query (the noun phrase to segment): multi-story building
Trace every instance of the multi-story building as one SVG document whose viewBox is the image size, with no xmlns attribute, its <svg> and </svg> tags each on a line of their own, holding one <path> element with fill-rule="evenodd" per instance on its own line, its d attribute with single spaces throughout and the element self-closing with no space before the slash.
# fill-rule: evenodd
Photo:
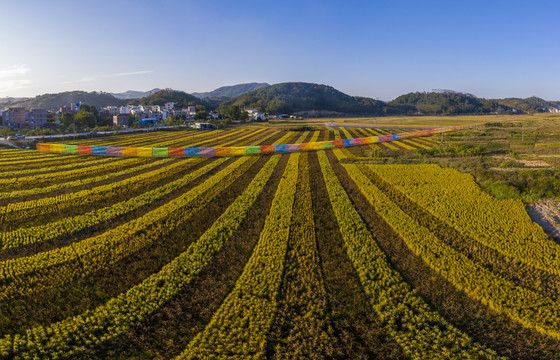
<svg viewBox="0 0 560 360">
<path fill-rule="evenodd" d="M 188 106 L 187 109 L 187 115 L 190 117 L 194 117 L 196 114 L 197 113 L 196 108 L 195 106 Z"/>
<path fill-rule="evenodd" d="M 72 111 L 77 113 L 79 110 L 79 108 L 81 104 L 81 102 L 75 102 L 77 103 L 72 103 L 70 104 L 71 110 Z"/>
<path fill-rule="evenodd" d="M 70 106 L 62 106 L 61 108 L 60 106 L 58 113 L 62 114 L 63 113 L 69 113 L 73 112 Z"/>
<path fill-rule="evenodd" d="M 26 119 L 26 113 L 25 108 L 10 108 L 4 112 L 2 118 L 3 122 L 3 126 L 6 126 L 15 129 L 27 129 L 28 125 Z"/>
<path fill-rule="evenodd" d="M 32 109 L 28 112 L 26 112 L 26 117 L 29 129 L 40 128 L 44 128 L 47 122 L 47 115 L 48 113 L 46 109 Z"/>
<path fill-rule="evenodd" d="M 119 109 L 119 114 L 124 114 L 129 115 L 131 110 L 129 106 L 121 106 Z"/>
<path fill-rule="evenodd" d="M 30 111 L 26 111 L 25 108 L 18 107 L 20 108 L 10 108 L 2 114 L 2 121 L 3 125 L 15 129 L 27 129 L 44 128 L 47 123 L 47 116 L 48 112 L 44 109 L 31 109 Z"/>
<path fill-rule="evenodd" d="M 129 115 L 127 114 L 119 114 L 113 116 L 113 125 L 116 126 L 128 126 L 129 122 Z"/>
<path fill-rule="evenodd" d="M 106 107 L 102 109 L 107 112 L 106 113 L 112 116 L 115 115 L 119 114 L 119 107 L 115 106 L 106 106 Z"/>
</svg>

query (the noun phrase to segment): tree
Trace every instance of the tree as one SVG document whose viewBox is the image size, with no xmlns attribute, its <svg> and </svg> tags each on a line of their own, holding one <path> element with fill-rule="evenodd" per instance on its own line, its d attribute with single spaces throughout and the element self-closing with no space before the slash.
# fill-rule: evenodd
<svg viewBox="0 0 560 360">
<path fill-rule="evenodd" d="M 203 111 L 197 111 L 197 112 L 194 118 L 198 120 L 203 120 L 207 118 L 208 116 L 208 112 L 205 110 L 201 110 Z"/>
<path fill-rule="evenodd" d="M 112 126 L 113 124 L 113 117 L 111 116 L 107 117 L 106 116 L 103 120 L 99 121 L 98 121 L 97 125 L 100 127 L 108 126 Z"/>
<path fill-rule="evenodd" d="M 227 113 L 227 118 L 234 120 L 240 119 L 242 110 L 236 105 L 231 105 Z"/>
<path fill-rule="evenodd" d="M 164 120 L 165 125 L 170 125 L 168 126 L 175 125 L 183 125 L 184 123 L 184 121 L 179 117 L 177 117 L 171 114 L 172 115 L 169 115 L 165 121 Z"/>
<path fill-rule="evenodd" d="M 76 127 L 80 129 L 89 128 L 93 128 L 95 127 L 97 123 L 97 119 L 93 112 L 89 112 L 83 110 L 79 112 L 74 116 L 74 120 L 76 124 Z"/>
<path fill-rule="evenodd" d="M 60 118 L 60 119 L 61 127 L 62 125 L 65 129 L 69 129 L 72 125 L 74 121 L 74 114 L 70 113 L 63 113 Z"/>
</svg>

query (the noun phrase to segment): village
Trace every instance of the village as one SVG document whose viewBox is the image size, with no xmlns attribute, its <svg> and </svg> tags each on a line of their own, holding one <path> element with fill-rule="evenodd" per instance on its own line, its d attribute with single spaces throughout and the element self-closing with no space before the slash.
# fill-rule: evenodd
<svg viewBox="0 0 560 360">
<path fill-rule="evenodd" d="M 104 125 L 119 128 L 127 128 L 131 126 L 149 126 L 165 124 L 169 119 L 173 119 L 177 122 L 201 129 L 211 129 L 215 128 L 211 122 L 220 118 L 219 113 L 202 111 L 195 106 L 177 107 L 172 101 L 163 105 L 137 105 L 115 106 L 106 106 L 99 109 L 86 105 L 88 110 L 95 112 L 98 119 L 105 119 Z M 0 112 L 0 116 L 2 120 L 2 126 L 14 130 L 25 129 L 29 130 L 38 129 L 51 129 L 55 130 L 60 127 L 64 114 L 77 115 L 85 104 L 77 102 L 59 108 L 57 111 L 42 109 L 26 109 L 22 107 L 10 107 Z M 251 121 L 264 121 L 268 120 L 268 114 L 260 113 L 255 109 L 244 109 L 246 115 L 242 118 Z M 287 115 L 278 115 L 278 117 L 287 117 Z"/>
</svg>

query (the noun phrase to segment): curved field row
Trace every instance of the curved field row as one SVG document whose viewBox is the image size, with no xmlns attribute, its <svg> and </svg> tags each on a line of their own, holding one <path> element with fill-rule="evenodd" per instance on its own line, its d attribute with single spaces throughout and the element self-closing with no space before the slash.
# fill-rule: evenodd
<svg viewBox="0 0 560 360">
<path fill-rule="evenodd" d="M 0 340 L 0 354 L 6 357 L 10 356 L 16 359 L 25 359 L 20 354 L 36 354 L 43 357 L 66 356 L 92 347 L 124 332 L 134 324 L 140 321 L 160 307 L 179 292 L 182 284 L 189 282 L 213 257 L 241 222 L 263 188 L 279 160 L 279 155 L 271 158 L 242 194 L 204 234 L 182 254 L 158 272 L 120 296 L 111 300 L 93 311 L 89 311 L 79 316 L 67 319 L 47 327 L 38 327 L 30 330 L 23 335 L 9 335 Z"/>
<path fill-rule="evenodd" d="M 61 165 L 53 164 L 47 168 L 43 167 L 35 167 L 31 169 L 23 169 L 19 168 L 18 170 L 0 170 L 0 178 L 7 177 L 18 176 L 16 177 L 27 176 L 31 174 L 47 172 L 54 172 L 62 170 L 70 169 L 83 166 L 90 166 L 97 163 L 103 163 L 103 161 L 92 160 L 87 158 L 82 158 L 78 157 L 75 161 L 64 161 Z"/>
<path fill-rule="evenodd" d="M 0 179 L 38 179 L 36 186 L 0 192 L 0 358 L 133 359 L 241 358 L 268 359 L 308 358 L 451 359 L 555 359 L 560 347 L 560 283 L 553 243 L 520 210 L 520 204 L 501 202 L 481 192 L 469 176 L 430 165 L 368 165 L 339 160 L 362 157 L 380 144 L 306 152 L 252 156 L 179 159 L 138 158 L 126 163 L 107 158 L 52 155 L 43 163 L 10 152 L 9 170 L 0 173 Z M 281 131 L 277 128 L 254 127 L 214 132 L 179 132 L 139 134 L 84 140 L 79 143 L 144 146 L 204 145 L 241 146 L 268 143 L 306 145 L 327 140 L 345 144 L 361 136 L 386 136 L 395 130 L 339 127 L 317 130 Z M 391 139 L 394 147 L 407 151 L 438 145 L 428 139 Z M 108 171 L 100 170 L 103 165 L 115 166 Z"/>
<path fill-rule="evenodd" d="M 267 334 L 272 324 L 274 314 L 278 305 L 276 299 L 282 275 L 291 219 L 292 207 L 297 183 L 299 154 L 291 154 L 287 165 L 258 243 L 234 289 L 226 299 L 209 324 L 189 345 L 185 351 L 176 359 L 190 359 L 204 357 L 239 356 L 252 357 L 259 357 L 263 355 L 265 348 Z"/>
<path fill-rule="evenodd" d="M 187 221 L 191 214 L 214 198 L 236 178 L 243 173 L 238 173 L 228 181 L 222 181 L 246 162 L 249 158 L 241 158 L 203 183 L 160 207 L 153 210 L 134 220 L 95 236 L 65 247 L 39 253 L 35 255 L 21 258 L 12 259 L 0 262 L 0 298 L 7 298 L 38 291 L 44 288 L 63 283 L 69 279 L 79 276 L 83 277 L 95 272 L 139 250 L 166 233 L 170 229 L 158 229 L 158 223 L 167 219 L 173 213 L 179 209 L 186 208 L 192 210 L 175 221 Z M 214 162 L 186 176 L 183 183 L 192 181 L 216 166 Z M 154 228 L 155 235 L 149 236 L 148 228 Z M 242 167 L 243 171 L 248 168 Z"/>
<path fill-rule="evenodd" d="M 344 189 L 336 179 L 336 175 L 333 171 L 326 156 L 319 152 L 319 159 L 332 206 L 337 218 L 338 224 L 347 247 L 348 255 L 353 262 L 364 288 L 372 298 L 371 302 L 373 310 L 377 312 L 390 333 L 401 345 L 409 357 L 417 359 L 439 358 L 442 353 L 449 354 L 454 358 L 465 358 L 472 356 L 479 358 L 496 358 L 495 354 L 490 351 L 485 351 L 480 345 L 472 343 L 468 337 L 448 323 L 436 313 L 430 311 L 427 305 L 419 298 L 415 296 L 412 290 L 390 266 L 382 252 L 376 245 L 368 230 L 353 206 Z M 405 328 L 399 325 L 406 322 Z"/>
<path fill-rule="evenodd" d="M 363 193 L 380 214 L 396 231 L 413 251 L 437 271 L 441 273 L 453 284 L 473 297 L 488 305 L 493 309 L 509 316 L 514 320 L 551 336 L 560 338 L 560 307 L 557 302 L 532 291 L 520 287 L 491 273 L 487 270 L 474 263 L 442 242 L 429 231 L 405 213 L 374 185 L 353 165 L 346 165 L 347 171 L 361 189 Z"/>
<path fill-rule="evenodd" d="M 158 187 L 152 190 L 143 192 L 142 194 L 103 208 L 99 208 L 85 214 L 72 217 L 66 218 L 40 226 L 25 228 L 20 228 L 14 231 L 1 233 L 1 248 L 2 250 L 34 243 L 48 241 L 59 237 L 66 236 L 101 223 L 124 215 L 143 206 L 147 205 L 190 183 L 191 179 L 184 177 Z M 211 168 L 205 167 L 203 173 L 210 169 L 223 163 L 226 159 L 221 159 L 210 164 Z M 184 171 L 190 167 L 186 164 L 180 164 L 179 170 Z M 166 175 L 169 174 L 170 167 L 164 168 Z M 151 178 L 159 179 L 150 174 Z M 190 165 L 195 165 L 192 161 Z M 147 185 L 143 183 L 143 188 Z"/>
<path fill-rule="evenodd" d="M 162 159 L 153 162 L 139 161 L 129 167 L 113 173 L 73 180 L 57 182 L 51 185 L 22 190 L 15 190 L 3 192 L 0 192 L 0 199 L 4 199 L 9 198 L 13 199 L 28 196 L 42 194 L 47 194 L 54 191 L 84 185 L 100 182 L 110 179 L 117 179 L 121 176 L 136 172 L 137 172 L 163 164 L 172 162 L 172 159 Z M 24 208 L 28 208 L 28 206 L 24 206 Z"/>
<path fill-rule="evenodd" d="M 497 200 L 478 187 L 471 175 L 461 173 L 452 169 L 442 169 L 435 165 L 423 165 L 413 166 L 392 165 L 380 167 L 372 166 L 372 170 L 431 213 L 464 234 L 501 253 L 556 275 L 560 275 L 560 245 L 551 240 L 539 226 L 531 220 L 525 210 L 525 205 L 519 200 Z"/>
<path fill-rule="evenodd" d="M 78 177 L 85 177 L 109 171 L 113 171 L 129 164 L 133 164 L 139 162 L 135 159 L 120 159 L 116 161 L 104 162 L 99 163 L 95 160 L 92 166 L 87 166 L 82 168 L 58 172 L 40 174 L 20 177 L 6 178 L 0 178 L 0 184 L 7 188 L 11 187 L 14 191 L 30 185 L 35 185 L 55 180 L 61 181 L 62 180 Z"/>
<path fill-rule="evenodd" d="M 141 186 L 157 180 L 157 176 L 180 167 L 185 163 L 181 162 L 176 163 L 150 171 L 142 173 L 139 175 L 104 185 L 66 194 L 26 201 L 10 203 L 2 210 L 2 222 L 4 229 L 12 228 L 8 224 L 16 221 L 60 211 L 60 210 L 71 207 L 79 201 L 81 205 L 99 201 L 106 198 L 115 196 L 120 191 L 125 189 L 129 190 L 133 187 Z M 88 179 L 97 181 L 116 177 L 117 174 L 127 175 L 133 172 L 146 169 L 162 163 L 169 163 L 168 158 L 155 163 L 150 163 L 130 168 L 119 173 L 114 173 Z M 81 180 L 77 180 L 69 183 L 54 185 L 54 189 L 58 189 L 64 185 L 68 185 L 72 186 L 85 183 Z M 26 195 L 30 193 L 36 193 L 33 189 L 25 192 Z M 24 193 L 24 191 L 13 191 L 17 194 Z"/>
</svg>

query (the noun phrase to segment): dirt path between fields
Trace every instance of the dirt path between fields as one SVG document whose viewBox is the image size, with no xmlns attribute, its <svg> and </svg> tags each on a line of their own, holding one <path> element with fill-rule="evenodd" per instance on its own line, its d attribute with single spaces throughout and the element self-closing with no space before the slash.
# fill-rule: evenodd
<svg viewBox="0 0 560 360">
<path fill-rule="evenodd" d="M 560 242 L 560 201 L 556 200 L 542 200 L 532 204 L 527 204 L 526 208 L 528 213 L 532 220 L 541 226 L 552 238 L 558 242 Z"/>
</svg>

